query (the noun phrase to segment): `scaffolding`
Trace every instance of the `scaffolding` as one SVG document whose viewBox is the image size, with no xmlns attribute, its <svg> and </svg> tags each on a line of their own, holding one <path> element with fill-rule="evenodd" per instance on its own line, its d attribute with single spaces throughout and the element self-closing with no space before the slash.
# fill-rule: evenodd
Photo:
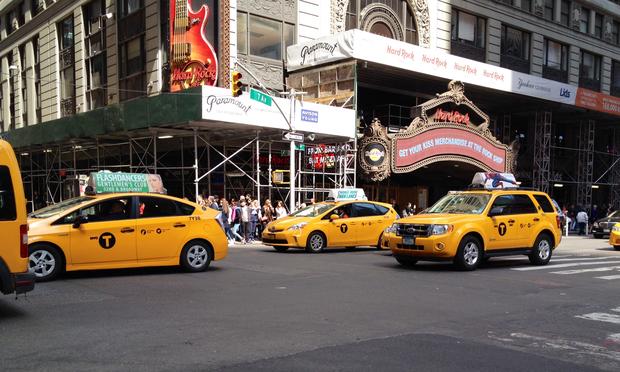
<svg viewBox="0 0 620 372">
<path fill-rule="evenodd" d="M 592 204 L 592 191 L 594 164 L 594 151 L 595 129 L 595 122 L 592 120 L 581 121 L 579 128 L 579 149 L 577 171 L 577 194 L 576 196 L 577 204 L 585 208 L 589 214 Z"/>
<path fill-rule="evenodd" d="M 551 138 L 552 116 L 551 112 L 544 111 L 546 112 L 536 112 L 535 121 L 535 134 L 534 155 L 533 178 L 533 188 L 549 193 L 551 161 Z"/>
</svg>

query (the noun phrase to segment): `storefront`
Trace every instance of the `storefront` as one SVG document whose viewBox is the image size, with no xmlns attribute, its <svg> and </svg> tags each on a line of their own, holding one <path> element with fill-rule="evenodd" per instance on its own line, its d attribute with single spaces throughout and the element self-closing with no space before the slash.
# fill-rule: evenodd
<svg viewBox="0 0 620 372">
<path fill-rule="evenodd" d="M 289 47 L 287 55 L 288 85 L 306 92 L 305 100 L 350 107 L 357 111 L 358 137 L 365 136 L 358 142 L 360 175 L 373 168 L 365 184 L 367 194 L 374 199 L 388 201 L 395 199 L 401 206 L 410 201 L 420 207 L 433 202 L 447 190 L 466 187 L 477 170 L 498 171 L 511 170 L 523 185 L 547 191 L 562 204 L 579 204 L 587 207 L 609 203 L 620 206 L 620 166 L 615 166 L 620 144 L 620 130 L 616 129 L 620 114 L 620 99 L 563 83 L 452 55 L 436 49 L 425 48 L 354 29 L 327 37 Z M 473 153 L 474 149 L 451 143 L 425 148 L 423 144 L 441 138 L 455 138 L 457 133 L 464 144 L 470 144 L 484 153 Z M 371 131 L 384 132 L 382 146 L 362 149 Z M 464 83 L 451 86 L 448 92 L 436 97 L 437 92 L 443 92 L 452 79 Z M 381 180 L 377 182 L 376 174 L 390 174 Z M 385 154 L 385 164 L 379 164 L 380 155 Z M 467 99 L 463 95 L 463 86 L 467 87 Z M 450 96 L 453 101 L 438 103 Z"/>
</svg>

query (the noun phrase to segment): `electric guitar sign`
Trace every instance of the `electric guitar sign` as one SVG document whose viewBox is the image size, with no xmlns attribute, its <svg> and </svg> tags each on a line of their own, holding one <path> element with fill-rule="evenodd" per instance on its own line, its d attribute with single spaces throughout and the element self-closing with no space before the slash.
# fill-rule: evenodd
<svg viewBox="0 0 620 372">
<path fill-rule="evenodd" d="M 213 3 L 208 1 L 188 0 L 170 0 L 170 31 L 171 53 L 170 57 L 171 65 L 171 85 L 170 90 L 173 92 L 193 87 L 205 85 L 212 86 L 216 84 L 218 76 L 218 63 L 215 49 L 208 39 L 207 34 L 208 27 L 215 28 L 215 15 L 214 8 L 204 3 Z"/>
</svg>

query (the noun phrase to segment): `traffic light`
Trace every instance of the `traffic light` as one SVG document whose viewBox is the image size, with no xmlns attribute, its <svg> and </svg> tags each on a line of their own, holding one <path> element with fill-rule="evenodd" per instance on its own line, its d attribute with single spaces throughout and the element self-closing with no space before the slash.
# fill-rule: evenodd
<svg viewBox="0 0 620 372">
<path fill-rule="evenodd" d="M 243 93 L 242 89 L 245 85 L 241 82 L 242 74 L 238 71 L 232 71 L 231 74 L 231 92 L 233 97 L 239 97 Z"/>
</svg>

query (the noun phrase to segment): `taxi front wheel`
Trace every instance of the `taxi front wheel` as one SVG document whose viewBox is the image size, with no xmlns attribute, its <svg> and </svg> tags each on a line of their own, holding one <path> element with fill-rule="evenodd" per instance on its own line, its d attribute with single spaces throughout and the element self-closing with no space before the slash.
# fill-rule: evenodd
<svg viewBox="0 0 620 372">
<path fill-rule="evenodd" d="M 306 251 L 310 253 L 319 253 L 323 251 L 326 245 L 326 239 L 324 235 L 320 232 L 314 232 L 309 235 L 306 246 Z"/>
<path fill-rule="evenodd" d="M 207 243 L 200 241 L 191 241 L 185 245 L 181 253 L 180 261 L 182 267 L 186 270 L 192 272 L 198 272 L 205 271 L 208 267 L 212 259 L 212 255 L 211 250 Z"/>
<path fill-rule="evenodd" d="M 479 264 L 482 258 L 483 254 L 481 247 L 482 246 L 479 240 L 473 236 L 465 236 L 462 240 L 459 246 L 454 262 L 458 268 L 463 270 L 470 271 L 475 270 Z"/>
<path fill-rule="evenodd" d="M 550 261 L 552 253 L 552 248 L 553 246 L 551 238 L 545 234 L 540 234 L 536 240 L 532 251 L 529 256 L 530 262 L 535 265 L 546 265 Z"/>
<path fill-rule="evenodd" d="M 40 244 L 42 245 L 36 245 L 29 248 L 29 269 L 33 271 L 38 282 L 53 280 L 63 268 L 63 262 L 62 257 L 56 248 L 48 245 Z"/>
</svg>

